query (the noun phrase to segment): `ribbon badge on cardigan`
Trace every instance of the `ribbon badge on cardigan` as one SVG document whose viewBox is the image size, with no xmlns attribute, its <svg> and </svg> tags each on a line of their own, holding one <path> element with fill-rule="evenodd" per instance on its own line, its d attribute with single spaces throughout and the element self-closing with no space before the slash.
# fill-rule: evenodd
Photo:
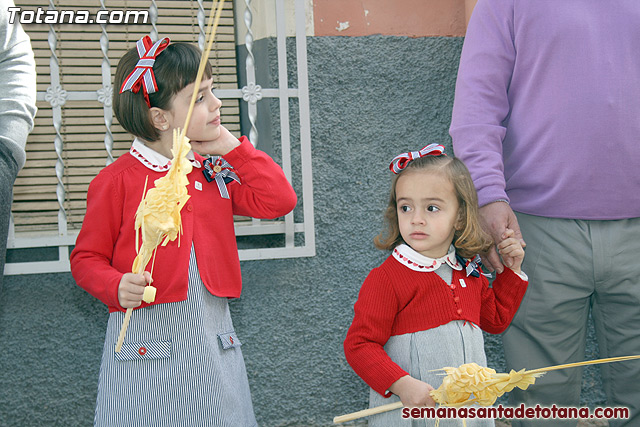
<svg viewBox="0 0 640 427">
<path fill-rule="evenodd" d="M 145 36 L 137 41 L 136 45 L 140 59 L 133 70 L 124 81 L 120 90 L 120 94 L 130 89 L 133 93 L 138 93 L 142 85 L 143 93 L 146 104 L 151 108 L 149 94 L 157 91 L 157 85 L 153 71 L 153 67 L 156 57 L 170 44 L 170 39 L 166 37 L 153 43 L 149 36 Z"/>
<path fill-rule="evenodd" d="M 215 181 L 217 184 L 222 198 L 229 199 L 229 194 L 226 185 L 234 180 L 241 183 L 239 178 L 235 172 L 233 172 L 232 167 L 228 162 L 221 157 L 217 156 L 204 160 L 204 168 L 203 172 L 205 179 L 209 182 Z"/>
<path fill-rule="evenodd" d="M 456 255 L 457 258 L 460 263 L 465 266 L 465 271 L 467 276 L 480 277 L 481 258 L 478 254 L 472 259 L 466 260 L 460 256 Z M 492 275 L 481 273 L 486 276 L 490 277 Z"/>
<path fill-rule="evenodd" d="M 403 153 L 395 157 L 391 162 L 389 168 L 394 174 L 398 174 L 401 170 L 405 168 L 409 162 L 418 158 L 423 157 L 428 155 L 432 155 L 437 156 L 444 155 L 444 146 L 437 144 L 429 144 L 418 151 L 414 151 Z"/>
</svg>

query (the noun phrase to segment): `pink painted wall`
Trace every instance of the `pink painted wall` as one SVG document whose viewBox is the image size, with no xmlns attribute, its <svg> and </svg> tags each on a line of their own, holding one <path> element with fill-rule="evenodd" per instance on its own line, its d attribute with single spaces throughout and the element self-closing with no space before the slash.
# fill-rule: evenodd
<svg viewBox="0 0 640 427">
<path fill-rule="evenodd" d="M 468 18 L 476 0 L 313 0 L 315 36 L 360 36 L 377 34 L 416 37 L 441 36 L 464 36 Z"/>
</svg>

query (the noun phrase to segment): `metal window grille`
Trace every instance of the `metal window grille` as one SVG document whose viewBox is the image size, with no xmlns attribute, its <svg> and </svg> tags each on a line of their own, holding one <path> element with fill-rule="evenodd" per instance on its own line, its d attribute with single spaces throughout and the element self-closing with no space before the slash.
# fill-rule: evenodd
<svg viewBox="0 0 640 427">
<path fill-rule="evenodd" d="M 114 121 L 111 105 L 111 82 L 119 57 L 143 35 L 150 34 L 153 39 L 167 35 L 173 40 L 197 42 L 202 47 L 207 16 L 211 9 L 211 1 L 193 0 L 187 2 L 124 0 L 106 2 L 33 0 L 15 2 L 24 10 L 88 10 L 93 14 L 100 10 L 147 10 L 149 23 L 118 25 L 22 24 L 30 36 L 36 57 L 38 78 L 38 112 L 35 128 L 27 142 L 27 163 L 16 181 L 7 249 L 57 248 L 58 260 L 7 262 L 4 275 L 69 271 L 69 254 L 79 231 L 86 206 L 86 190 L 91 179 L 103 167 L 128 150 L 132 138 Z M 257 103 L 277 98 L 280 112 L 279 144 L 280 164 L 299 195 L 298 207 L 282 219 L 273 221 L 236 218 L 236 236 L 249 241 L 249 248 L 239 249 L 240 260 L 247 260 L 315 256 L 309 105 L 305 25 L 305 0 L 295 0 L 295 47 L 297 87 L 290 87 L 287 66 L 287 43 L 284 0 L 276 0 L 278 85 L 272 88 L 264 88 L 256 83 L 253 43 L 251 0 L 247 0 L 243 18 L 247 33 L 245 40 L 247 59 L 245 64 L 237 64 L 235 49 L 234 12 L 232 2 L 227 0 L 211 58 L 215 70 L 216 96 L 223 100 L 222 122 L 236 135 L 240 134 L 240 104 L 245 102 L 250 128 L 247 133 L 254 144 L 260 139 L 255 126 L 258 112 Z M 239 87 L 236 67 L 245 67 L 246 85 Z M 291 132 L 290 114 L 299 117 L 298 130 Z M 271 240 L 265 245 L 259 236 L 277 236 L 276 243 Z M 292 134 L 299 137 L 292 141 Z"/>
</svg>

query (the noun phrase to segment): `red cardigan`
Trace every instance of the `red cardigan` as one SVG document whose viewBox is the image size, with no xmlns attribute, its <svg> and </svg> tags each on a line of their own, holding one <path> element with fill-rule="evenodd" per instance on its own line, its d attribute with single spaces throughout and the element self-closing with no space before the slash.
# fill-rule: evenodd
<svg viewBox="0 0 640 427">
<path fill-rule="evenodd" d="M 157 251 L 153 273 L 153 285 L 158 289 L 154 304 L 185 300 L 187 295 L 188 269 L 191 247 L 193 243 L 201 279 L 212 294 L 222 297 L 238 297 L 241 292 L 241 274 L 234 229 L 233 215 L 248 216 L 265 219 L 277 218 L 291 212 L 297 203 L 296 195 L 280 167 L 266 154 L 255 149 L 246 137 L 241 137 L 241 144 L 224 157 L 234 168 L 241 181 L 227 184 L 230 199 L 222 198 L 215 181 L 207 182 L 200 168 L 194 167 L 189 176 L 188 192 L 191 197 L 181 211 L 183 234 Z M 72 274 L 78 285 L 106 304 L 111 312 L 123 309 L 118 302 L 118 285 L 123 274 L 130 271 L 136 254 L 134 225 L 135 213 L 141 200 L 146 176 L 150 177 L 146 188 L 152 188 L 156 179 L 164 176 L 166 172 L 156 172 L 148 168 L 127 152 L 100 172 L 91 182 L 87 196 L 87 209 L 83 224 L 70 258 Z M 202 164 L 204 159 L 195 153 L 195 158 Z M 151 261 L 146 269 L 151 270 Z"/>
<path fill-rule="evenodd" d="M 478 278 L 465 275 L 464 271 L 453 270 L 452 286 L 448 286 L 435 272 L 421 272 L 410 270 L 390 255 L 382 265 L 372 270 L 363 284 L 354 307 L 355 315 L 344 342 L 344 350 L 347 361 L 358 375 L 373 389 L 387 398 L 392 394 L 386 392 L 394 382 L 408 373 L 390 359 L 383 347 L 391 336 L 431 329 L 455 320 L 466 320 L 478 325 L 484 330 L 491 333 L 501 333 L 507 328 L 516 312 L 525 293 L 528 282 L 524 281 L 509 268 L 497 276 L 490 289 L 487 278 L 482 275 Z M 461 278 L 466 286 L 461 286 Z"/>
</svg>

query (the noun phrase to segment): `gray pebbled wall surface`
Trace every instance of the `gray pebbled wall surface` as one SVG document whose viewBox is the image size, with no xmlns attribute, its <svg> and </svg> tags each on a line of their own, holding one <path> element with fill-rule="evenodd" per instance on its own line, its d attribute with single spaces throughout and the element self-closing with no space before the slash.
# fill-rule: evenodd
<svg viewBox="0 0 640 427">
<path fill-rule="evenodd" d="M 232 317 L 243 347 L 257 418 L 260 426 L 330 426 L 334 416 L 368 407 L 368 388 L 349 368 L 343 356 L 342 342 L 350 324 L 359 288 L 370 269 L 381 263 L 387 255 L 373 247 L 372 238 L 380 231 L 390 183 L 389 160 L 401 152 L 434 142 L 442 143 L 451 151 L 448 133 L 458 61 L 462 44 L 462 38 L 413 38 L 385 36 L 308 38 L 308 50 L 317 256 L 310 258 L 242 262 L 244 286 L 242 297 L 231 302 Z M 76 286 L 70 274 L 6 276 L 0 299 L 0 426 L 86 426 L 92 424 L 99 366 L 107 317 L 107 308 Z M 605 404 L 597 370 L 586 370 L 583 387 L 583 404 Z M 490 366 L 500 371 L 505 370 L 499 337 L 487 336 L 486 347 Z M 269 66 L 275 68 L 275 40 L 257 41 L 255 49 L 266 49 Z M 47 252 L 10 251 L 9 258 L 15 261 L 29 257 L 47 257 Z M 587 358 L 598 356 L 591 332 Z M 295 86 L 295 61 L 290 61 L 290 78 Z M 271 119 L 277 124 L 279 114 L 272 101 Z M 277 125 L 271 128 L 271 139 L 278 141 Z M 292 42 L 287 50 L 295 52 Z"/>
</svg>

